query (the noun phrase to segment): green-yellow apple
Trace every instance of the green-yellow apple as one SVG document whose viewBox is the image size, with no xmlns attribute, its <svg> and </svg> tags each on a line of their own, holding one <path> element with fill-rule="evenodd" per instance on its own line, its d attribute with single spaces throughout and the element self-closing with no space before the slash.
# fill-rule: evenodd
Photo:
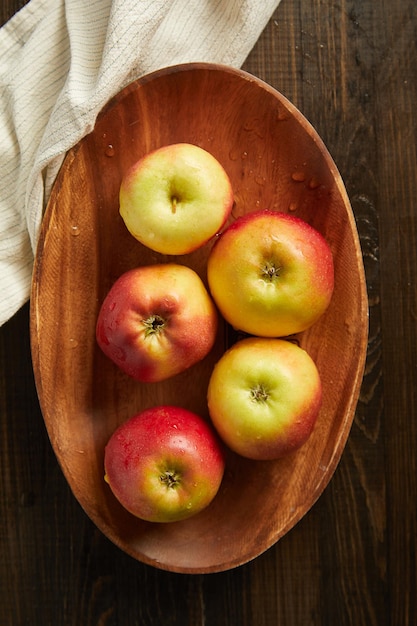
<svg viewBox="0 0 417 626">
<path fill-rule="evenodd" d="M 210 291 L 222 315 L 233 327 L 253 335 L 269 337 L 282 337 L 304 331 L 319 319 L 329 305 L 334 287 L 334 272 L 332 252 L 327 242 L 321 234 L 302 219 L 285 213 L 264 210 L 249 213 L 239 218 L 222 233 L 215 243 L 209 255 L 207 273 Z"/>
<path fill-rule="evenodd" d="M 214 430 L 199 416 L 185 409 L 173 406 L 160 406 L 147 409 L 124 422 L 112 435 L 105 449 L 105 480 L 120 503 L 135 516 L 151 522 L 170 522 L 182 520 L 198 513 L 209 505 L 217 493 L 223 478 L 225 464 L 223 448 Z"/>
<path fill-rule="evenodd" d="M 138 267 L 123 274 L 113 285 L 102 303 L 98 316 L 96 327 L 97 342 L 105 354 L 125 373 L 142 382 L 157 382 L 178 374 L 204 358 L 213 347 L 218 325 L 218 315 L 214 304 L 198 274 L 187 266 L 169 263 Z"/>
<path fill-rule="evenodd" d="M 210 417 L 221 439 L 233 450 L 242 456 L 257 460 L 270 460 L 282 457 L 298 449 L 307 441 L 317 420 L 322 400 L 322 385 L 316 365 L 307 352 L 296 344 L 283 339 L 251 337 L 239 341 L 226 351 L 214 367 L 208 386 L 208 405 Z"/>
<path fill-rule="evenodd" d="M 218 160 L 209 152 L 193 144 L 180 143 L 164 146 L 145 155 L 128 170 L 121 183 L 119 198 L 121 215 L 129 232 L 140 242 L 153 250 L 163 254 L 178 255 L 189 253 L 203 245 L 219 232 L 229 217 L 233 204 L 233 191 L 228 175 Z"/>
</svg>

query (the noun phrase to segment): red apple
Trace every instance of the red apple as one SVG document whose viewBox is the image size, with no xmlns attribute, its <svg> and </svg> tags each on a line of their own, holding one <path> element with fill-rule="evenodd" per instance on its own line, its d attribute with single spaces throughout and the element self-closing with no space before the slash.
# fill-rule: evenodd
<svg viewBox="0 0 417 626">
<path fill-rule="evenodd" d="M 218 492 L 223 476 L 225 464 L 222 446 L 212 428 L 199 416 L 187 410 L 173 406 L 160 406 L 147 409 L 129 419 L 114 432 L 105 449 L 105 478 L 115 496 L 126 509 L 139 518 L 153 522 L 169 522 L 181 520 L 196 514 L 208 506 Z"/>
<path fill-rule="evenodd" d="M 181 143 L 162 147 L 144 156 L 130 168 L 123 178 L 120 190 L 120 213 L 130 233 L 143 244 L 156 251 L 164 254 L 177 255 L 188 253 L 203 245 L 221 229 L 230 214 L 233 203 L 233 193 L 229 178 L 223 167 L 212 154 L 193 144 Z"/>
<path fill-rule="evenodd" d="M 321 381 L 316 365 L 306 351 L 294 343 L 281 339 L 251 337 L 237 342 L 224 354 L 214 367 L 208 386 L 208 408 L 214 426 L 221 438 L 232 450 L 245 457 L 258 460 L 276 459 L 295 451 L 307 441 L 315 425 L 321 405 L 322 391 Z"/>
<path fill-rule="evenodd" d="M 214 344 L 218 323 L 218 313 L 202 281 L 195 271 L 185 266 L 174 264 L 159 264 L 136 268 L 125 273 L 115 282 L 106 297 L 99 312 L 96 328 L 96 338 L 101 349 L 124 372 L 137 380 L 144 382 L 160 381 L 175 375 L 195 364 L 206 356 Z"/>
<path fill-rule="evenodd" d="M 265 210 L 253 212 L 239 218 L 222 233 L 212 248 L 208 261 L 208 281 L 211 294 L 224 318 L 234 327 L 253 335 L 269 337 L 282 337 L 304 331 L 319 319 L 330 303 L 334 285 L 334 274 L 332 253 L 328 244 L 320 233 L 303 220 L 292 215 Z"/>
</svg>

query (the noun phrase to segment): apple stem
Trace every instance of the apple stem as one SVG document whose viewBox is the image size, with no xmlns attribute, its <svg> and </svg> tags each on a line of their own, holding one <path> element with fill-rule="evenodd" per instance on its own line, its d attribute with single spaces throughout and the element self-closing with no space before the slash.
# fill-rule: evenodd
<svg viewBox="0 0 417 626">
<path fill-rule="evenodd" d="M 176 196 L 172 196 L 171 200 L 172 204 L 172 211 L 175 215 L 176 211 L 178 200 Z"/>
</svg>

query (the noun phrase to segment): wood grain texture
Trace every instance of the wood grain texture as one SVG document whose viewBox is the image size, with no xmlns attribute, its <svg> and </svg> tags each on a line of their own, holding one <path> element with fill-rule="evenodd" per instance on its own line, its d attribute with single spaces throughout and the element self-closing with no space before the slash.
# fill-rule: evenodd
<svg viewBox="0 0 417 626">
<path fill-rule="evenodd" d="M 416 312 L 416 125 L 413 108 L 417 98 L 416 41 L 417 18 L 414 0 L 341 0 L 333 1 L 283 0 L 244 67 L 269 82 L 293 101 L 317 128 L 341 171 L 352 203 L 364 253 L 370 309 L 370 327 L 367 366 L 355 419 L 342 459 L 329 486 L 312 509 L 282 540 L 255 561 L 227 573 L 191 576 L 158 571 L 132 559 L 113 546 L 88 519 L 69 490 L 48 441 L 36 397 L 29 353 L 28 306 L 0 330 L 0 591 L 0 624 L 39 626 L 143 626 L 236 626 L 298 626 L 302 624 L 318 626 L 413 626 L 416 622 L 416 526 L 417 518 L 416 477 Z M 3 21 L 23 3 L 8 0 L 0 6 L 0 15 Z"/>
</svg>

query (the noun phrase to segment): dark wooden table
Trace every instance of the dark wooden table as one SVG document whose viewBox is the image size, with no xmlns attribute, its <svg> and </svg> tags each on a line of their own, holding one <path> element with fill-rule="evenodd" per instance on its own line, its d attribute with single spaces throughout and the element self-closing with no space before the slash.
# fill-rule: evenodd
<svg viewBox="0 0 417 626">
<path fill-rule="evenodd" d="M 355 214 L 363 248 L 370 307 L 370 328 L 367 366 L 353 427 L 339 466 L 327 489 L 309 513 L 280 542 L 249 564 L 225 573 L 193 576 L 164 572 L 138 563 L 110 543 L 84 514 L 65 482 L 50 445 L 39 408 L 31 365 L 27 305 L 0 329 L 0 626 L 387 626 L 414 626 L 417 622 L 416 536 L 417 532 L 417 146 L 417 3 L 413 0 L 282 0 L 244 67 L 285 94 L 314 125 L 326 143 L 343 176 Z M 0 10 L 1 24 L 22 6 L 25 0 L 3 0 Z"/>
</svg>

